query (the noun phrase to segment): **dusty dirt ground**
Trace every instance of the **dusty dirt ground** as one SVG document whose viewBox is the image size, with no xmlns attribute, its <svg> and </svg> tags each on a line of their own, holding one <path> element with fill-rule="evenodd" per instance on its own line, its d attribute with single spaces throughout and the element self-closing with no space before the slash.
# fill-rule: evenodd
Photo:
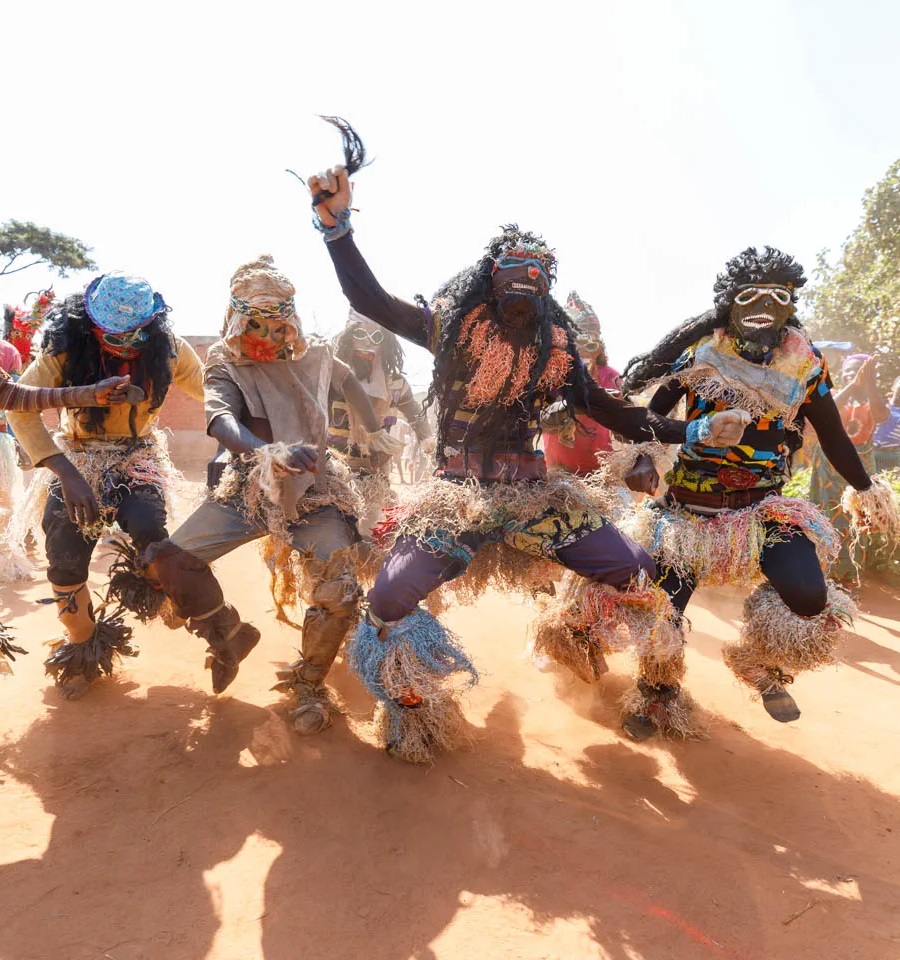
<svg viewBox="0 0 900 960">
<path fill-rule="evenodd" d="M 888 586 L 870 583 L 861 593 L 862 616 L 847 639 L 840 668 L 801 677 L 792 688 L 804 712 L 799 723 L 780 727 L 739 689 L 720 661 L 720 644 L 735 636 L 743 595 L 740 590 L 698 593 L 690 611 L 689 687 L 708 712 L 710 739 L 699 743 L 633 745 L 619 734 L 616 701 L 627 685 L 628 663 L 620 659 L 598 690 L 566 676 L 538 672 L 523 653 L 531 609 L 519 601 L 494 595 L 447 614 L 482 670 L 482 683 L 465 700 L 477 746 L 423 770 L 392 760 L 374 746 L 366 727 L 372 704 L 342 663 L 332 673 L 348 714 L 317 739 L 301 740 L 287 727 L 273 684 L 273 662 L 291 659 L 297 634 L 273 621 L 262 564 L 251 544 L 218 563 L 217 570 L 243 612 L 264 629 L 262 641 L 225 697 L 212 697 L 201 642 L 182 631 L 136 626 L 141 655 L 79 703 L 61 703 L 42 674 L 42 641 L 56 634 L 54 611 L 33 601 L 48 594 L 43 580 L 3 587 L 4 618 L 32 651 L 0 687 L 0 804 L 0 959 L 11 960 L 476 960 L 481 957 L 568 960 L 898 959 L 900 951 L 900 600 Z"/>
</svg>

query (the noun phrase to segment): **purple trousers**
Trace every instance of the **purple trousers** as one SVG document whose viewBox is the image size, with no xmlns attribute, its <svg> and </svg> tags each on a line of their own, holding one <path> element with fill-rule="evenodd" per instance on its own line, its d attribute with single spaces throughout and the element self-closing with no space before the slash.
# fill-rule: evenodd
<svg viewBox="0 0 900 960">
<path fill-rule="evenodd" d="M 401 537 L 388 555 L 368 596 L 371 612 L 382 621 L 393 622 L 406 616 L 436 588 L 462 574 L 467 567 L 464 561 L 444 553 L 436 552 L 412 537 Z M 572 544 L 556 550 L 556 560 L 565 567 L 590 580 L 622 587 L 643 570 L 652 578 L 657 577 L 654 560 L 639 546 L 624 535 L 613 524 L 607 524 Z M 467 546 L 473 551 L 488 538 L 471 533 L 463 535 Z"/>
</svg>

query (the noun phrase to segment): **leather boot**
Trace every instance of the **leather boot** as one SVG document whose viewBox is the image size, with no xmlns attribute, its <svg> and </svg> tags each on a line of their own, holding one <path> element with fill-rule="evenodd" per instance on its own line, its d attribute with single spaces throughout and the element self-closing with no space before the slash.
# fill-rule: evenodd
<svg viewBox="0 0 900 960">
<path fill-rule="evenodd" d="M 150 545 L 145 554 L 145 559 L 152 567 L 172 605 L 175 615 L 187 621 L 187 629 L 207 641 L 208 647 L 207 668 L 211 669 L 213 691 L 218 694 L 224 691 L 237 676 L 240 663 L 260 640 L 260 632 L 250 624 L 242 621 L 237 610 L 225 601 L 221 588 L 208 564 L 167 540 Z"/>
</svg>

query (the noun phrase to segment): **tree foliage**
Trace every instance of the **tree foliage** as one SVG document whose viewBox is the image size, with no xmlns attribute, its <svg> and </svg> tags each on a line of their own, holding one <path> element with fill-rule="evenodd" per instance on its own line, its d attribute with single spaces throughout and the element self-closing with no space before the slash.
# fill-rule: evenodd
<svg viewBox="0 0 900 960">
<path fill-rule="evenodd" d="M 805 298 L 806 323 L 816 339 L 851 340 L 858 352 L 874 353 L 880 356 L 880 381 L 885 385 L 900 374 L 900 159 L 889 168 L 883 179 L 864 193 L 862 220 L 843 245 L 840 258 L 833 265 L 828 262 L 827 250 L 819 253 L 813 284 Z"/>
<path fill-rule="evenodd" d="M 77 239 L 28 222 L 10 220 L 0 226 L 0 275 L 12 274 L 42 264 L 48 266 L 64 279 L 71 270 L 96 269 L 96 264 L 88 255 L 92 250 Z"/>
</svg>

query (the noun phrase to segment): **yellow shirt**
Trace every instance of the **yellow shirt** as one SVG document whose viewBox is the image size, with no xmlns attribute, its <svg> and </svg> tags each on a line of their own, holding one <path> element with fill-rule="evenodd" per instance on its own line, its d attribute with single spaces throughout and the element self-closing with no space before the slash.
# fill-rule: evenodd
<svg viewBox="0 0 900 960">
<path fill-rule="evenodd" d="M 106 412 L 102 437 L 87 432 L 75 416 L 67 409 L 60 410 L 60 432 L 70 439 L 128 439 L 132 438 L 131 413 L 135 408 L 134 428 L 140 437 L 147 435 L 152 429 L 161 409 L 152 410 L 149 397 L 134 407 L 126 403 L 110 407 Z M 8 413 L 8 420 L 18 440 L 34 464 L 61 453 L 44 423 L 39 412 L 33 413 Z M 171 359 L 172 381 L 194 399 L 204 402 L 203 367 L 194 349 L 182 338 L 174 337 L 176 356 Z M 53 356 L 41 354 L 26 369 L 19 382 L 39 387 L 62 387 L 66 353 Z"/>
</svg>

